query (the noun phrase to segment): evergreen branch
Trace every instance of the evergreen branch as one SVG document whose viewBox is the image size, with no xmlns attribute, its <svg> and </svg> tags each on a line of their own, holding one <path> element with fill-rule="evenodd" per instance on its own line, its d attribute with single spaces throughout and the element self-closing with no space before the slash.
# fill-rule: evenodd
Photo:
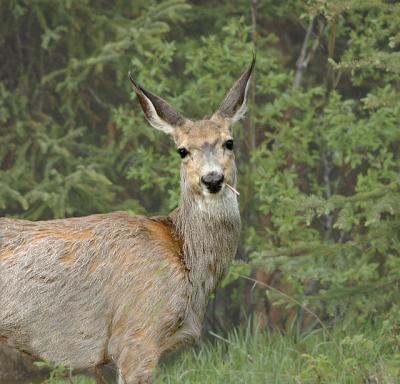
<svg viewBox="0 0 400 384">
<path fill-rule="evenodd" d="M 310 12 L 315 15 L 316 14 L 325 12 L 329 15 L 337 16 L 350 11 L 370 11 L 374 9 L 377 9 L 384 12 L 389 12 L 392 14 L 396 14 L 400 13 L 400 4 L 391 2 L 379 0 L 328 0 L 330 1 L 319 1 L 313 6 L 309 7 Z"/>
<path fill-rule="evenodd" d="M 143 35 L 150 36 L 155 33 L 164 33 L 169 31 L 169 24 L 157 20 L 166 19 L 174 20 L 178 18 L 179 12 L 190 9 L 190 5 L 186 4 L 184 0 L 169 0 L 158 5 L 151 11 L 133 20 L 129 20 L 129 28 L 122 29 L 117 25 L 115 28 L 116 32 L 120 28 L 119 34 L 125 33 L 124 38 L 119 37 L 100 48 L 98 52 L 84 59 L 80 59 L 72 58 L 66 67 L 53 71 L 42 78 L 41 83 L 45 84 L 57 77 L 66 74 L 72 70 L 77 72 L 84 68 L 89 69 L 98 64 L 114 61 L 125 55 L 130 48 L 141 41 Z"/>
<path fill-rule="evenodd" d="M 356 58 L 349 61 L 343 61 L 339 63 L 336 62 L 332 59 L 328 59 L 334 70 L 341 70 L 348 71 L 359 70 L 373 67 L 374 68 L 392 72 L 395 73 L 400 73 L 400 52 L 375 52 L 373 56 L 365 57 L 366 58 L 361 57 L 357 59 Z"/>
<path fill-rule="evenodd" d="M 304 256 L 308 256 L 314 254 L 336 255 L 342 249 L 356 246 L 356 243 L 350 241 L 345 243 L 322 243 L 319 241 L 311 241 L 309 242 L 296 242 L 292 244 L 288 247 L 278 247 L 267 250 L 264 250 L 260 252 L 254 252 L 252 256 L 255 260 L 277 258 L 283 257 L 284 258 Z"/>
<path fill-rule="evenodd" d="M 380 198 L 389 193 L 394 192 L 398 192 L 400 189 L 400 182 L 397 181 L 369 192 L 361 192 L 351 196 L 334 195 L 326 200 L 316 195 L 306 196 L 299 199 L 285 199 L 285 201 L 301 210 L 307 209 L 322 210 L 329 212 L 336 208 L 342 208 L 349 203 L 357 203 Z"/>
<path fill-rule="evenodd" d="M 306 296 L 309 303 L 320 301 L 328 302 L 332 300 L 337 300 L 343 298 L 348 298 L 349 296 L 362 295 L 384 288 L 388 286 L 392 286 L 397 285 L 397 289 L 399 288 L 400 278 L 392 278 L 387 280 L 382 281 L 382 279 L 374 283 L 370 282 L 366 284 L 359 285 L 351 287 L 347 286 L 341 287 L 337 287 L 324 291 L 321 293 L 311 296 Z M 299 298 L 303 298 L 305 296 L 299 296 Z"/>
<path fill-rule="evenodd" d="M 364 108 L 367 109 L 374 110 L 372 109 L 377 109 L 383 107 L 391 108 L 395 108 L 399 106 L 400 93 L 395 93 L 389 96 L 381 96 L 369 95 L 365 98 L 361 100 L 364 102 Z"/>
</svg>

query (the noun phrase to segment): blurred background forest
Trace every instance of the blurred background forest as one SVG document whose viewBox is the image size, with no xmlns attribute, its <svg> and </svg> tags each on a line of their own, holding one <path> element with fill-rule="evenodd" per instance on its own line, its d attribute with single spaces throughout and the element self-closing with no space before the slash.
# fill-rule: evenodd
<svg viewBox="0 0 400 384">
<path fill-rule="evenodd" d="M 297 374 L 298 380 L 258 377 L 224 376 L 216 381 L 252 383 L 341 382 L 335 374 L 338 367 L 345 378 L 356 376 L 355 383 L 396 383 L 400 373 L 400 101 L 400 5 L 398 1 L 362 0 L 241 0 L 169 1 L 139 0 L 0 0 L 0 215 L 40 221 L 124 209 L 134 214 L 165 215 L 179 203 L 179 157 L 170 139 L 148 125 L 126 77 L 130 70 L 141 85 L 166 99 L 189 118 L 201 118 L 215 111 L 230 85 L 250 62 L 253 50 L 258 54 L 249 111 L 245 120 L 234 127 L 243 228 L 241 245 L 230 274 L 210 301 L 204 335 L 222 343 L 220 360 L 224 360 L 223 345 L 243 352 L 245 361 L 252 350 L 258 357 L 270 344 L 284 355 L 301 340 L 322 330 L 321 343 L 330 335 L 341 349 L 343 359 L 332 364 L 332 376 L 324 377 L 329 370 L 329 348 L 312 352 L 304 345 Z M 0 368 L 19 370 L 21 361 L 7 361 L 11 352 L 0 350 Z M 186 374 L 184 382 L 209 382 L 193 368 L 193 378 Z M 159 382 L 175 383 L 173 373 L 164 373 Z M 201 357 L 188 354 L 185 363 L 194 365 Z M 246 344 L 256 331 L 259 348 Z M 276 369 L 269 361 L 257 368 L 265 371 Z M 211 345 L 203 358 L 211 358 Z"/>
</svg>

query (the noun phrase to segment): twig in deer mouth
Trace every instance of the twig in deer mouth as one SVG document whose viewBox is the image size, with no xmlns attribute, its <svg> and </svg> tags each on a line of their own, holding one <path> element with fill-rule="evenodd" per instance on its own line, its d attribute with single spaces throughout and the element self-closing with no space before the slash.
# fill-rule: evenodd
<svg viewBox="0 0 400 384">
<path fill-rule="evenodd" d="M 240 196 L 240 194 L 235 188 L 228 184 L 225 185 L 234 193 L 239 196 Z"/>
</svg>

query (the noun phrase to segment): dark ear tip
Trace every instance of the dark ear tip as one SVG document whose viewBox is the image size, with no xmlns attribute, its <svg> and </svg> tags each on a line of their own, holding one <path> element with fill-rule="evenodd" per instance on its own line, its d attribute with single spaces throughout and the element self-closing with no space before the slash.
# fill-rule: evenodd
<svg viewBox="0 0 400 384">
<path fill-rule="evenodd" d="M 249 70 L 250 74 L 254 68 L 254 67 L 256 63 L 256 54 L 255 50 L 253 50 L 252 55 L 252 60 Z"/>
<path fill-rule="evenodd" d="M 139 89 L 139 86 L 133 78 L 130 71 L 128 72 L 128 76 L 132 84 L 135 89 L 135 90 Z"/>
</svg>

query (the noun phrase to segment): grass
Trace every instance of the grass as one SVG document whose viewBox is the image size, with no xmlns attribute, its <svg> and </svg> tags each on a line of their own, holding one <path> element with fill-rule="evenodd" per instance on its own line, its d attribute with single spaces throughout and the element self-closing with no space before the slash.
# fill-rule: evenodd
<svg viewBox="0 0 400 384">
<path fill-rule="evenodd" d="M 361 328 L 353 326 L 344 330 L 338 326 L 330 330 L 320 329 L 299 337 L 294 331 L 283 334 L 276 332 L 253 332 L 250 327 L 233 332 L 226 339 L 214 334 L 216 342 L 205 343 L 198 347 L 189 349 L 179 354 L 171 361 L 160 364 L 156 376 L 155 384 L 221 384 L 241 384 L 257 384 L 344 383 L 348 384 L 371 383 L 400 384 L 400 338 L 398 334 L 384 333 L 382 326 L 369 324 Z M 74 381 L 74 384 L 91 384 L 95 381 L 80 379 Z M 66 383 L 65 381 L 51 380 L 52 384 Z"/>
<path fill-rule="evenodd" d="M 331 331 L 319 330 L 302 337 L 296 337 L 294 332 L 284 335 L 276 332 L 255 333 L 248 329 L 232 333 L 226 341 L 219 340 L 216 344 L 206 344 L 196 351 L 186 351 L 172 365 L 162 366 L 158 373 L 156 383 L 162 384 L 188 383 L 192 384 L 203 383 L 246 383 L 259 384 L 272 383 L 276 384 L 305 383 L 400 383 L 400 363 L 399 344 L 391 342 L 371 326 L 364 329 L 341 330 L 337 328 Z"/>
</svg>

